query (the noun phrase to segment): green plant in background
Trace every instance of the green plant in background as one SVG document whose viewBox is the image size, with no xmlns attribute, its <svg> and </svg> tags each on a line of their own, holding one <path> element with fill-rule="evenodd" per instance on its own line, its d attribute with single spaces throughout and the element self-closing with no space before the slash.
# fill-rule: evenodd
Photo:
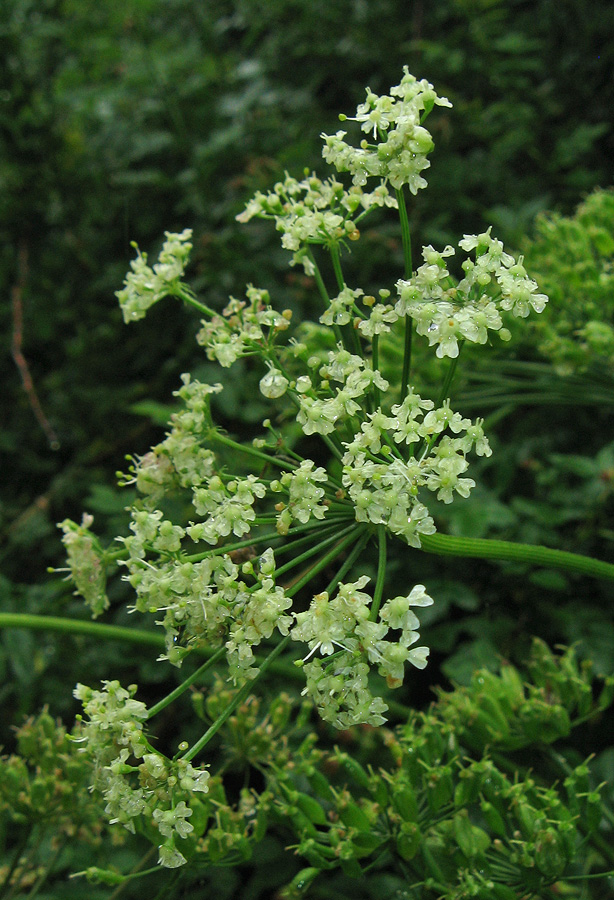
<svg viewBox="0 0 614 900">
<path fill-rule="evenodd" d="M 109 570 L 119 565 L 136 596 L 133 611 L 156 617 L 164 632 L 164 659 L 179 668 L 193 655 L 209 657 L 170 694 L 150 707 L 114 679 L 99 689 L 77 685 L 84 713 L 74 733 L 108 818 L 157 845 L 159 866 L 172 869 L 249 858 L 251 841 L 264 838 L 268 819 L 294 832 L 297 853 L 313 867 L 296 878 L 288 896 L 311 885 L 320 870 L 341 866 L 350 878 L 362 875 L 362 865 L 389 870 L 425 897 L 529 896 L 564 877 L 575 877 L 576 854 L 589 837 L 595 850 L 589 866 L 612 862 L 596 832 L 603 805 L 583 769 L 566 771 L 569 796 L 580 786 L 590 800 L 569 812 L 556 787 L 527 778 L 516 784 L 488 757 L 487 746 L 504 753 L 569 736 L 572 715 L 585 720 L 600 715 L 611 701 L 609 681 L 599 702 L 592 702 L 589 681 L 570 652 L 558 662 L 543 649 L 535 650 L 535 688 L 525 689 L 516 671 L 505 666 L 500 681 L 485 674 L 474 682 L 471 695 L 459 690 L 440 698 L 435 718 L 419 717 L 387 745 L 394 763 L 388 772 L 369 774 L 344 753 L 335 757 L 367 792 L 359 803 L 323 777 L 304 707 L 290 729 L 291 705 L 278 701 L 259 719 L 259 702 L 251 695 L 257 682 L 276 670 L 305 680 L 302 693 L 335 728 L 384 724 L 387 710 L 401 712 L 389 694 L 403 683 L 406 662 L 422 670 L 427 664 L 428 647 L 420 645 L 418 610 L 434 604 L 424 584 L 393 588 L 388 568 L 395 557 L 422 549 L 432 553 L 508 559 L 612 578 L 614 565 L 567 552 L 507 542 L 450 537 L 437 531 L 429 496 L 446 505 L 469 496 L 476 482 L 466 475 L 471 452 L 486 459 L 491 453 L 481 419 L 471 420 L 450 408 L 450 389 L 464 345 L 487 345 L 493 332 L 508 341 L 512 321 L 543 310 L 547 299 L 524 268 L 488 231 L 461 239 L 462 262 L 452 246 L 422 248 L 423 264 L 413 268 L 405 192 L 423 189 L 433 142 L 424 122 L 435 106 L 451 106 L 426 80 L 418 81 L 406 70 L 401 82 L 382 97 L 370 91 L 353 118 L 364 134 L 356 147 L 343 131 L 324 136 L 324 157 L 352 182 L 306 173 L 300 182 L 288 175 L 268 194 L 259 192 L 238 219 L 271 218 L 282 235 L 282 245 L 318 289 L 322 312 L 317 323 L 304 321 L 290 339 L 291 315 L 272 306 L 267 290 L 248 286 L 244 300 L 232 298 L 221 314 L 206 306 L 184 280 L 192 232 L 169 233 L 155 265 L 139 252 L 118 296 L 126 322 L 136 321 L 166 295 L 175 296 L 205 316 L 198 338 L 209 359 L 227 369 L 240 359 L 261 367 L 259 386 L 271 412 L 253 441 L 236 439 L 215 424 L 212 407 L 222 388 L 185 375 L 169 433 L 121 477 L 138 490 L 122 549 L 103 549 L 91 531 L 92 517 L 61 523 L 73 581 L 96 617 L 110 607 L 104 584 Z M 343 263 L 360 239 L 364 218 L 383 207 L 398 209 L 404 254 L 404 276 L 369 295 L 345 281 Z M 190 689 L 199 716 L 197 683 L 217 671 L 225 658 L 230 688 L 217 681 L 200 713 L 209 726 L 198 738 L 160 749 L 148 724 Z M 232 764 L 249 763 L 266 778 L 267 790 L 242 790 L 238 802 L 230 801 L 223 776 L 229 760 L 210 770 L 204 750 L 220 732 L 238 743 Z M 392 386 L 379 364 L 401 333 L 402 363 Z M 422 365 L 425 347 L 447 366 L 438 385 Z M 304 735 L 288 766 L 289 734 Z M 123 877 L 89 868 L 94 881 Z"/>
<path fill-rule="evenodd" d="M 585 372 L 589 369 L 603 369 L 611 378 L 614 371 L 614 190 L 598 190 L 589 195 L 572 216 L 542 215 L 536 219 L 534 239 L 524 242 L 525 257 L 541 286 L 550 296 L 557 316 L 547 313 L 539 324 L 533 323 L 528 333 L 536 341 L 539 351 L 553 362 L 557 371 L 564 374 Z"/>
</svg>

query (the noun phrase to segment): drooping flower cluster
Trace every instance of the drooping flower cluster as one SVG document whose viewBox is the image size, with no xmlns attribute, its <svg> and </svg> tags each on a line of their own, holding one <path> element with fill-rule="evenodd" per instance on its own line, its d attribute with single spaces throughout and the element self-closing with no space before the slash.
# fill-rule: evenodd
<svg viewBox="0 0 614 900">
<path fill-rule="evenodd" d="M 434 105 L 452 107 L 446 97 L 439 97 L 430 83 L 424 79 L 418 81 L 405 67 L 403 77 L 399 85 L 392 87 L 388 95 L 378 96 L 368 89 L 366 101 L 358 106 L 355 117 L 343 116 L 341 119 L 359 122 L 364 132 L 372 132 L 373 144 L 363 140 L 358 149 L 345 141 L 346 132 L 340 130 L 334 135 L 322 135 L 325 142 L 323 157 L 340 172 L 352 173 L 354 185 L 363 186 L 369 177 L 376 177 L 390 182 L 392 188 L 399 189 L 406 184 L 413 195 L 428 184 L 420 173 L 431 165 L 427 157 L 434 145 L 430 132 L 421 124 Z"/>
<path fill-rule="evenodd" d="M 94 771 L 93 787 L 100 791 L 106 803 L 105 811 L 111 823 L 118 822 L 134 834 L 137 820 L 144 820 L 157 828 L 163 840 L 159 848 L 159 864 L 170 868 L 183 865 L 187 860 L 177 847 L 177 839 L 184 839 L 195 829 L 188 820 L 193 813 L 194 794 L 208 792 L 209 774 L 207 770 L 194 768 L 186 759 L 169 760 L 150 746 L 143 727 L 148 715 L 146 705 L 134 699 L 135 687 L 123 688 L 118 681 L 104 681 L 101 692 L 79 683 L 74 691 L 75 697 L 82 702 L 86 720 L 81 717 L 73 739 L 84 744 L 83 748 L 93 761 Z"/>
<path fill-rule="evenodd" d="M 67 551 L 68 572 L 76 587 L 76 593 L 82 596 L 91 610 L 93 619 L 97 617 L 109 607 L 109 601 L 106 595 L 106 570 L 100 545 L 90 529 L 94 517 L 84 512 L 81 525 L 67 519 L 60 523 L 58 527 L 63 531 L 62 541 Z"/>
<path fill-rule="evenodd" d="M 370 664 L 375 665 L 390 687 L 401 686 L 404 676 L 404 667 L 407 662 L 421 669 L 425 667 L 429 650 L 426 646 L 412 647 L 419 638 L 419 620 L 411 608 L 432 605 L 433 601 L 422 585 L 416 585 L 407 597 L 400 596 L 390 599 L 381 607 L 377 621 L 371 614 L 371 597 L 361 589 L 370 581 L 366 575 L 355 582 L 337 585 L 337 594 L 331 599 L 326 592 L 316 595 L 307 611 L 295 614 L 296 624 L 291 632 L 292 639 L 307 642 L 310 651 L 306 660 L 318 651 L 328 662 L 318 658 L 304 663 L 307 685 L 305 690 L 315 701 L 322 718 L 340 728 L 346 728 L 358 722 L 379 725 L 386 721 L 383 715 L 388 707 L 382 699 L 371 694 L 368 683 Z M 386 640 L 390 629 L 402 632 L 396 641 Z"/>
<path fill-rule="evenodd" d="M 137 258 L 131 262 L 131 270 L 126 277 L 123 289 L 116 292 L 125 322 L 129 323 L 143 318 L 150 307 L 166 296 L 176 294 L 187 263 L 192 246 L 191 242 L 192 232 L 190 228 L 178 234 L 166 232 L 166 240 L 163 245 L 158 261 L 152 268 L 147 263 L 147 255 L 137 249 Z"/>
</svg>

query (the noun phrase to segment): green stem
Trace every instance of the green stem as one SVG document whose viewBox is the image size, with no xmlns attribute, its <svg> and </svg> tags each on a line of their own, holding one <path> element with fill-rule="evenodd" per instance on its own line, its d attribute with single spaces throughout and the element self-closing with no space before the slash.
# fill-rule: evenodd
<svg viewBox="0 0 614 900">
<path fill-rule="evenodd" d="M 454 376 L 464 341 L 460 340 L 459 343 L 459 352 L 456 358 L 451 359 L 445 379 L 440 392 L 436 407 L 440 408 L 445 400 L 449 398 L 449 389 Z"/>
<path fill-rule="evenodd" d="M 346 285 L 344 279 L 341 267 L 340 256 L 338 244 L 331 244 L 328 248 L 330 253 L 337 284 L 339 291 L 342 291 Z"/>
<path fill-rule="evenodd" d="M 328 246 L 339 291 L 342 291 L 346 286 L 342 270 L 340 257 L 339 244 L 332 244 Z M 351 321 L 344 330 L 340 330 L 341 334 L 349 335 L 348 340 L 344 340 L 344 346 L 349 350 L 358 356 L 362 356 L 362 351 L 358 335 Z"/>
<path fill-rule="evenodd" d="M 160 648 L 165 648 L 164 636 L 155 633 L 143 630 L 67 618 L 17 613 L 0 613 L 0 628 L 5 627 L 23 628 L 35 630 L 52 631 L 63 633 L 88 635 L 103 640 L 116 640 Z"/>
<path fill-rule="evenodd" d="M 396 189 L 396 197 L 400 219 L 404 262 L 405 280 L 410 279 L 413 271 L 411 241 L 409 222 L 403 189 Z M 410 316 L 406 316 L 405 325 L 403 365 L 401 379 L 401 403 L 407 393 L 410 378 L 413 330 L 413 321 Z"/>
<path fill-rule="evenodd" d="M 372 352 L 372 367 L 374 371 L 377 371 L 379 367 L 379 334 L 375 334 L 372 338 L 371 348 Z M 373 398 L 374 408 L 376 409 L 381 405 L 380 389 L 374 385 L 373 388 Z"/>
<path fill-rule="evenodd" d="M 320 559 L 298 580 L 285 592 L 290 597 L 294 597 L 299 591 L 303 587 L 332 562 L 355 540 L 356 531 L 358 531 L 358 525 L 347 536 L 338 541 L 331 550 Z M 329 591 L 329 587 L 324 590 Z"/>
<path fill-rule="evenodd" d="M 337 446 L 332 439 L 329 434 L 320 434 L 321 438 L 328 448 L 333 455 L 340 461 L 343 455 L 341 451 Z M 333 432 L 338 442 L 340 440 L 337 435 Z"/>
<path fill-rule="evenodd" d="M 53 868 L 64 849 L 69 838 L 64 838 L 56 850 L 51 859 L 27 895 L 28 900 L 37 896 L 41 888 L 47 880 Z"/>
<path fill-rule="evenodd" d="M 128 885 L 131 880 L 161 870 L 161 866 L 157 865 L 147 869 L 144 868 L 152 857 L 157 852 L 157 848 L 154 844 L 146 853 L 138 863 L 133 868 L 130 873 L 125 876 L 125 880 L 118 886 L 108 898 L 108 900 L 115 900 L 123 893 L 124 887 Z"/>
<path fill-rule="evenodd" d="M 294 555 L 290 561 L 277 569 L 275 573 L 277 579 L 287 571 L 300 565 L 308 559 L 318 554 L 332 543 L 336 542 L 350 531 L 355 529 L 355 522 L 353 522 L 340 532 L 337 528 L 333 534 L 325 538 L 302 553 L 298 555 Z"/>
<path fill-rule="evenodd" d="M 209 316 L 213 316 L 217 315 L 215 312 L 197 300 L 190 292 L 185 290 L 183 286 L 179 285 L 173 295 L 192 306 L 202 313 Z"/>
<path fill-rule="evenodd" d="M 384 588 L 386 569 L 386 531 L 385 526 L 379 525 L 377 530 L 378 532 L 378 564 L 376 584 L 374 591 L 374 595 L 369 617 L 371 621 L 376 621 L 378 615 Z"/>
<path fill-rule="evenodd" d="M 266 462 L 266 463 L 275 465 L 285 470 L 292 471 L 296 468 L 295 464 L 285 462 L 262 452 L 253 447 L 237 442 L 215 430 L 210 433 L 212 439 L 227 446 Z"/>
<path fill-rule="evenodd" d="M 194 683 L 226 653 L 225 648 L 221 647 L 202 665 L 196 671 L 165 697 L 152 707 L 148 711 L 146 718 L 148 720 L 152 718 L 169 705 L 180 696 Z"/>
<path fill-rule="evenodd" d="M 5 897 L 10 885 L 10 881 L 29 842 L 34 830 L 34 826 L 31 825 L 22 841 L 18 844 L 11 861 L 6 872 L 4 880 L 0 886 L 0 897 Z"/>
<path fill-rule="evenodd" d="M 586 556 L 565 551 L 552 549 L 543 546 L 488 539 L 459 537 L 437 533 L 430 535 L 421 535 L 421 545 L 424 552 L 442 555 L 499 560 L 509 560 L 585 574 L 596 577 L 614 580 L 614 564 L 609 563 Z"/>
<path fill-rule="evenodd" d="M 363 550 L 370 538 L 370 534 L 367 530 L 359 539 L 357 543 L 340 568 L 335 576 L 327 586 L 325 590 L 329 595 L 335 587 L 352 567 L 361 554 Z"/>
<path fill-rule="evenodd" d="M 280 655 L 286 647 L 290 640 L 290 635 L 284 637 L 263 662 L 260 667 L 257 675 L 252 679 L 247 680 L 239 690 L 224 711 L 205 733 L 181 758 L 191 761 L 200 753 L 235 710 L 247 697 L 252 691 L 254 686 L 264 674 L 276 657 Z"/>
<path fill-rule="evenodd" d="M 311 250 L 309 250 L 307 255 L 313 267 L 314 271 L 313 275 L 320 294 L 324 302 L 324 308 L 327 309 L 330 304 L 330 299 L 318 266 Z"/>
</svg>

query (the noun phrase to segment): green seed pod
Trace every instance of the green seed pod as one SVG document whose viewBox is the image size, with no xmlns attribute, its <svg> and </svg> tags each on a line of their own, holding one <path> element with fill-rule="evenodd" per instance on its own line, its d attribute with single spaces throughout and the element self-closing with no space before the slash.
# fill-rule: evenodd
<svg viewBox="0 0 614 900">
<path fill-rule="evenodd" d="M 535 843 L 535 861 L 538 868 L 548 879 L 556 879 L 562 875 L 567 861 L 557 834 L 553 828 L 548 828 L 540 832 Z"/>
<path fill-rule="evenodd" d="M 588 793 L 586 797 L 586 808 L 584 813 L 583 820 L 586 824 L 587 830 L 592 831 L 597 829 L 601 821 L 603 814 L 603 799 L 597 789 Z"/>
<path fill-rule="evenodd" d="M 330 858 L 335 856 L 333 848 L 321 844 L 313 839 L 308 839 L 301 841 L 297 848 L 297 853 L 302 856 L 313 866 L 318 868 L 319 870 L 332 868 L 336 866 L 336 862 L 332 862 Z"/>
<path fill-rule="evenodd" d="M 362 765 L 348 754 L 335 747 L 335 757 L 338 762 L 351 777 L 362 787 L 366 789 L 370 789 L 370 777 Z"/>
<path fill-rule="evenodd" d="M 454 789 L 451 766 L 447 765 L 434 768 L 429 771 L 425 779 L 427 791 L 427 797 L 430 807 L 433 811 L 437 811 L 446 803 L 452 799 Z"/>
<path fill-rule="evenodd" d="M 299 809 L 314 823 L 320 825 L 325 825 L 327 821 L 325 813 L 322 807 L 316 799 L 305 793 L 297 792 L 295 802 Z"/>
<path fill-rule="evenodd" d="M 507 886 L 499 883 L 493 883 L 489 890 L 490 890 L 489 896 L 495 900 L 518 900 L 518 892 Z"/>
<path fill-rule="evenodd" d="M 533 807 L 526 801 L 526 800 L 522 799 L 515 807 L 515 815 L 522 834 L 525 840 L 532 840 L 535 836 L 540 827 L 544 822 L 544 818 L 542 813 Z"/>
<path fill-rule="evenodd" d="M 283 891 L 282 895 L 285 900 L 294 900 L 307 891 L 315 879 L 320 873 L 321 869 L 314 867 L 309 867 L 300 870 L 291 882 Z"/>
<path fill-rule="evenodd" d="M 363 810 L 356 804 L 350 801 L 344 801 L 339 804 L 338 810 L 339 818 L 346 826 L 355 828 L 360 831 L 367 832 L 371 831 L 371 823 Z"/>
<path fill-rule="evenodd" d="M 484 831 L 476 826 L 472 826 L 468 816 L 467 812 L 463 810 L 455 815 L 453 820 L 454 828 L 454 836 L 459 847 L 467 859 L 470 859 L 477 855 L 483 854 L 490 844 L 490 839 Z"/>
<path fill-rule="evenodd" d="M 614 675 L 608 675 L 604 680 L 604 685 L 597 701 L 597 708 L 600 710 L 606 710 L 612 703 L 614 699 Z"/>
<path fill-rule="evenodd" d="M 497 736 L 497 740 L 501 741 L 509 735 L 509 721 L 497 699 L 493 696 L 489 694 L 485 694 L 480 699 L 480 703 L 482 710 L 485 714 L 490 728 L 493 734 Z"/>
<path fill-rule="evenodd" d="M 396 847 L 397 851 L 402 858 L 407 861 L 411 860 L 417 852 L 422 840 L 422 834 L 418 825 L 413 822 L 402 822 L 396 840 Z"/>
<path fill-rule="evenodd" d="M 334 795 L 329 782 L 322 772 L 314 767 L 310 767 L 305 774 L 311 787 L 316 794 L 326 800 L 330 801 L 334 801 Z"/>
<path fill-rule="evenodd" d="M 418 810 L 416 795 L 412 788 L 408 785 L 403 785 L 394 789 L 392 795 L 392 803 L 395 809 L 405 822 L 416 822 Z"/>
<path fill-rule="evenodd" d="M 495 808 L 493 804 L 486 800 L 482 800 L 480 804 L 481 810 L 485 820 L 490 830 L 500 837 L 505 837 L 507 832 L 504 819 L 500 812 Z"/>
</svg>

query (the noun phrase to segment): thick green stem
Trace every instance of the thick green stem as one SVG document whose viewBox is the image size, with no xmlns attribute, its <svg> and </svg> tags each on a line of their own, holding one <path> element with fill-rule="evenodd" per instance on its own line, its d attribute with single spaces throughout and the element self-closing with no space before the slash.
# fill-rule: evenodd
<svg viewBox="0 0 614 900">
<path fill-rule="evenodd" d="M 435 554 L 484 559 L 517 561 L 539 566 L 564 570 L 606 579 L 614 580 L 614 564 L 570 552 L 547 548 L 543 546 L 479 538 L 466 538 L 437 533 L 430 535 L 421 535 L 421 546 L 424 551 Z"/>
<path fill-rule="evenodd" d="M 23 628 L 35 630 L 52 631 L 69 634 L 78 634 L 87 635 L 102 640 L 114 640 L 123 641 L 144 646 L 150 646 L 160 649 L 165 647 L 164 637 L 156 633 L 142 630 L 81 620 L 58 617 L 15 613 L 0 613 L 0 628 L 5 627 Z"/>
<path fill-rule="evenodd" d="M 220 658 L 226 653 L 225 648 L 221 647 L 201 666 L 190 676 L 165 697 L 152 707 L 148 711 L 146 719 L 148 720 L 152 718 L 178 698 L 210 668 L 215 665 Z"/>
</svg>

